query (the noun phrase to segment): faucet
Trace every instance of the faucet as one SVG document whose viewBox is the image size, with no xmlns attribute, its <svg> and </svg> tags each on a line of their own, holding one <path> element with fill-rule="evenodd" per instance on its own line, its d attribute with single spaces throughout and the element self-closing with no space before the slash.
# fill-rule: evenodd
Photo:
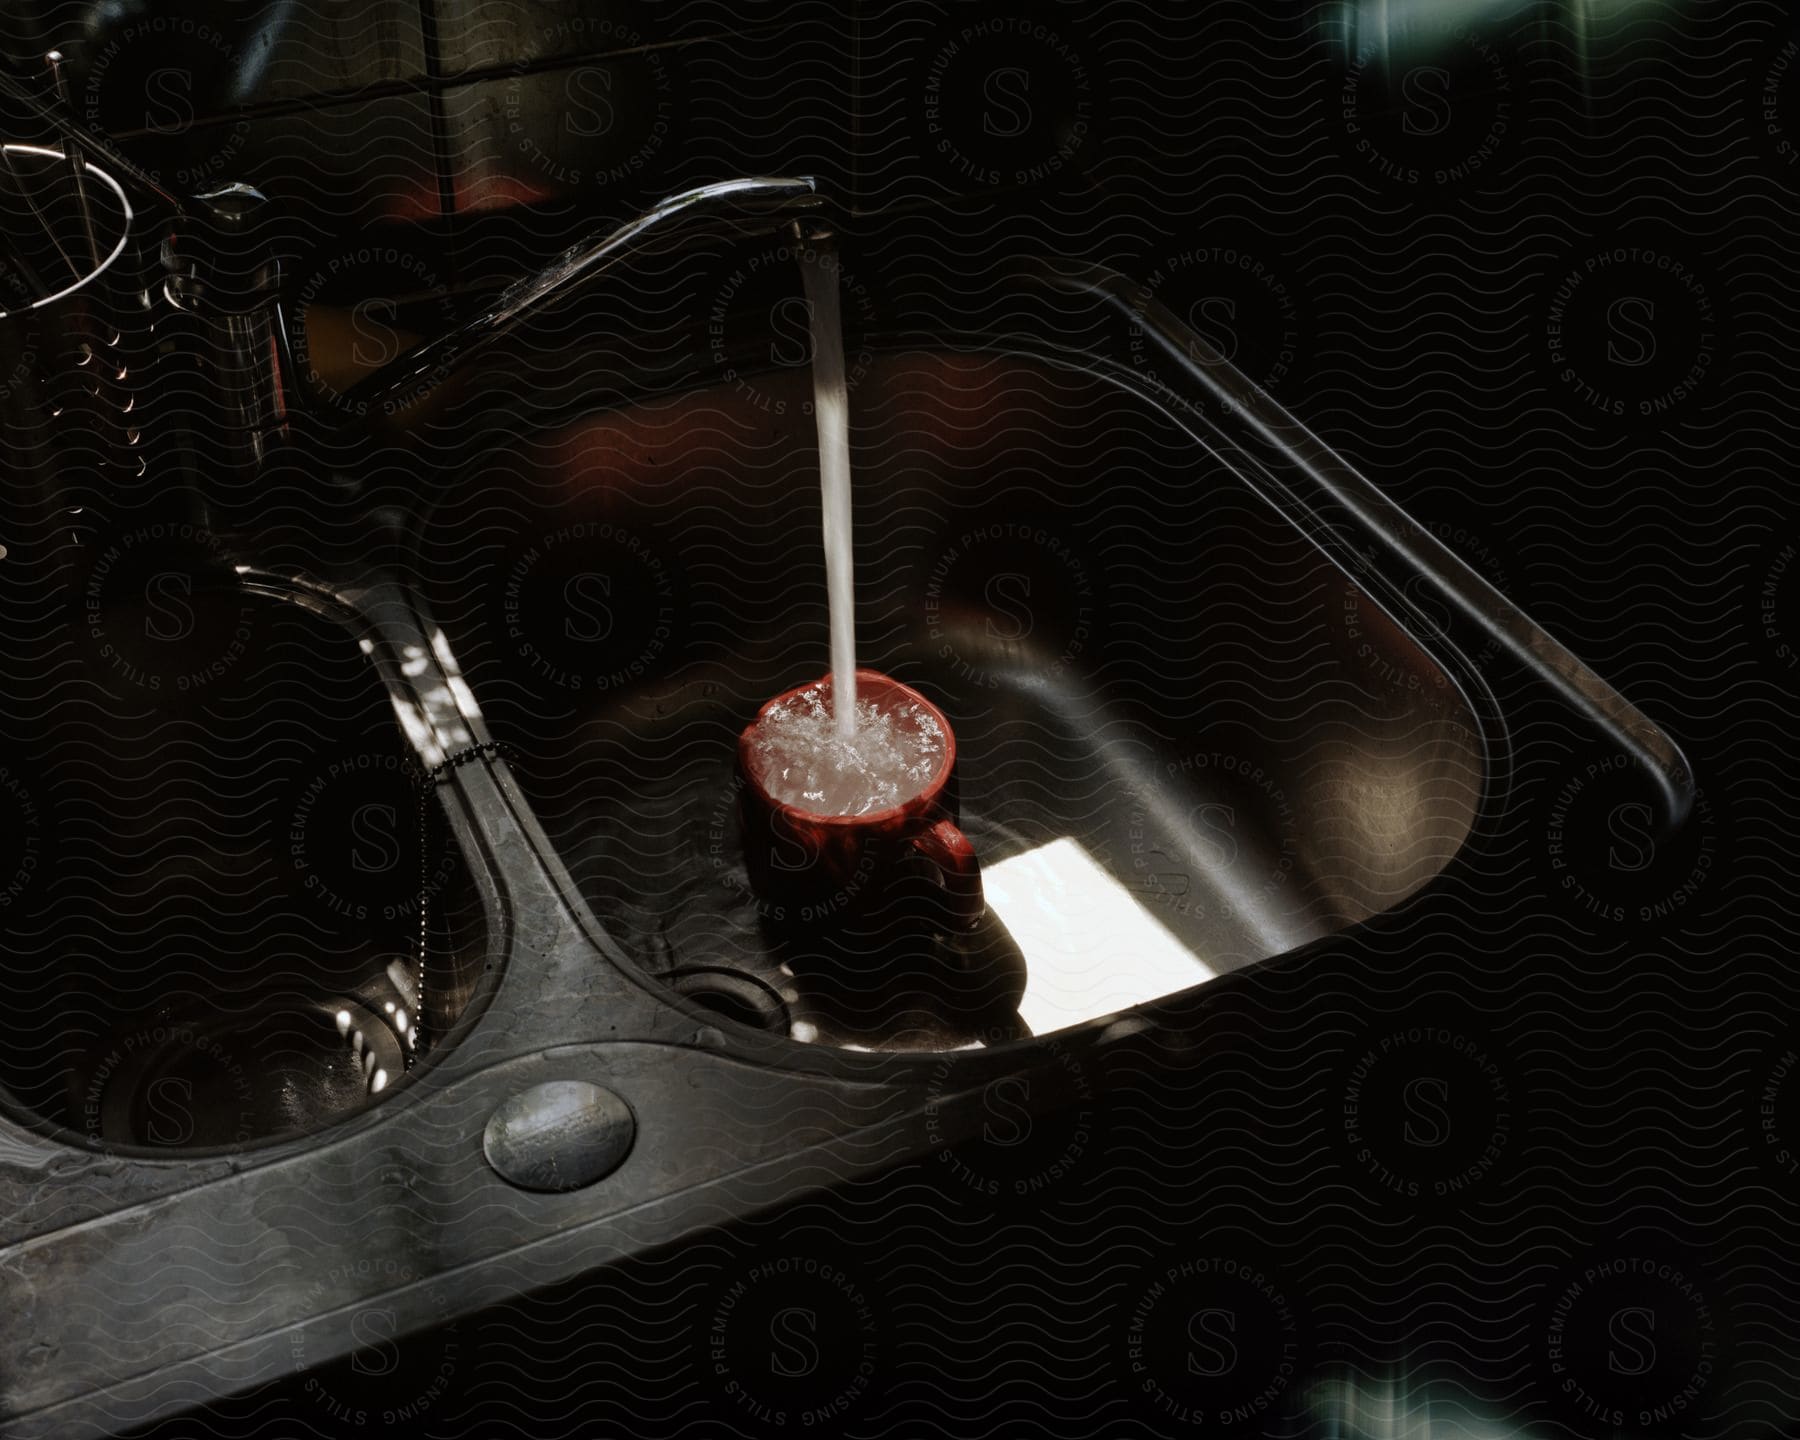
<svg viewBox="0 0 1800 1440">
<path fill-rule="evenodd" d="M 142 303 L 114 302 L 123 329 L 155 320 L 157 300 L 184 318 L 178 328 L 193 348 L 171 383 L 204 438 L 211 480 L 258 477 L 273 445 L 290 437 L 292 421 L 306 417 L 294 402 L 302 393 L 283 311 L 283 275 L 270 236 L 276 206 L 252 186 L 232 183 L 192 196 L 171 189 L 75 121 L 60 90 L 53 104 L 0 69 L 0 102 L 16 105 L 59 139 L 74 175 L 82 175 L 82 157 L 136 201 L 134 251 L 145 251 L 139 277 L 121 286 Z M 806 224 L 823 203 L 810 177 L 747 177 L 721 181 L 669 196 L 633 220 L 586 237 L 542 269 L 516 281 L 473 317 L 411 349 L 346 391 L 349 411 L 361 421 L 390 415 L 486 351 L 520 325 L 578 293 L 625 258 L 673 246 L 697 232 L 754 234 Z M 322 435 L 323 440 L 353 438 L 355 422 Z M 163 407 L 151 405 L 137 413 L 153 416 Z"/>
<path fill-rule="evenodd" d="M 426 340 L 348 390 L 345 397 L 357 415 L 391 414 L 438 384 L 529 319 L 556 307 L 626 258 L 674 246 L 694 232 L 755 234 L 798 224 L 819 210 L 822 200 L 811 177 L 746 177 L 714 183 L 669 196 L 641 215 L 611 231 L 583 238 L 538 272 L 516 281 L 479 313 L 445 334 Z"/>
</svg>

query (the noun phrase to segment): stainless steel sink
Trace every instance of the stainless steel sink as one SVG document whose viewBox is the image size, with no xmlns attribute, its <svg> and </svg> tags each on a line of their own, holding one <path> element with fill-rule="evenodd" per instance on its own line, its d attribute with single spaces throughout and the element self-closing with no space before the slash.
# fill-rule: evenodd
<svg viewBox="0 0 1800 1440">
<path fill-rule="evenodd" d="M 12 909 L 28 965 L 10 992 L 0 1072 L 0 1269 L 9 1286 L 0 1339 L 0 1425 L 9 1437 L 103 1434 L 347 1357 L 370 1327 L 405 1335 L 978 1133 L 985 1087 L 1025 1079 L 1034 1109 L 1066 1108 L 1107 1054 L 1147 1067 L 1257 964 L 1337 963 L 1352 930 L 1481 879 L 1480 839 L 1508 824 L 1507 715 L 1466 643 L 1472 636 L 1638 764 L 1665 826 L 1681 823 L 1692 781 L 1671 741 L 1194 336 L 1117 275 L 1040 266 L 993 286 L 981 314 L 916 303 L 890 328 L 852 318 L 861 658 L 928 693 L 959 733 L 961 814 L 984 865 L 990 921 L 966 944 L 913 924 L 871 934 L 769 925 L 745 879 L 733 815 L 732 740 L 763 699 L 825 667 L 815 459 L 803 369 L 770 352 L 766 293 L 735 333 L 675 258 L 642 291 L 629 284 L 521 341 L 506 296 L 475 327 L 486 363 L 403 408 L 398 432 L 345 444 L 295 423 L 285 484 L 316 486 L 317 523 L 259 529 L 260 485 L 212 497 L 218 521 L 178 565 L 126 535 L 79 537 L 86 571 L 110 546 L 155 560 L 90 606 L 57 533 L 74 507 L 52 505 L 31 535 L 80 620 L 56 643 L 14 645 L 12 753 L 43 775 L 41 833 L 70 857 Z M 444 375 L 457 346 L 437 344 L 398 383 Z M 253 421 L 228 437 L 238 464 L 262 464 Z M 798 290 L 791 260 L 760 272 L 778 294 Z M 164 1099 L 200 1097 L 170 1130 Z"/>
<path fill-rule="evenodd" d="M 926 350 L 871 354 L 852 398 L 861 660 L 921 688 L 946 710 L 958 734 L 962 821 L 981 855 L 990 903 L 990 930 L 971 951 L 918 932 L 882 937 L 776 925 L 747 885 L 734 809 L 734 736 L 763 699 L 822 671 L 826 632 L 816 460 L 805 368 L 769 371 L 542 430 L 463 471 L 424 524 L 418 553 L 426 598 L 537 817 L 595 917 L 641 971 L 731 1017 L 801 1039 L 863 1048 L 940 1050 L 1058 1030 L 1143 1003 L 1314 940 L 1406 900 L 1456 854 L 1480 805 L 1486 769 L 1482 729 L 1459 681 L 1300 534 L 1144 400 L 1097 376 L 1019 357 Z"/>
</svg>

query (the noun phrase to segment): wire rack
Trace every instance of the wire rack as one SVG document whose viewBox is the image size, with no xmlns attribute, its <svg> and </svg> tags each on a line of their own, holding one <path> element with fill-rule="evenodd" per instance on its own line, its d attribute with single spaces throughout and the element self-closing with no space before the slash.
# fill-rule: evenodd
<svg viewBox="0 0 1800 1440">
<path fill-rule="evenodd" d="M 120 180 L 70 147 L 0 139 L 0 388 L 11 468 L 42 480 L 70 499 L 98 485 L 109 486 L 144 475 L 145 463 L 140 443 L 145 415 L 139 361 L 150 314 L 135 237 L 137 216 Z"/>
</svg>

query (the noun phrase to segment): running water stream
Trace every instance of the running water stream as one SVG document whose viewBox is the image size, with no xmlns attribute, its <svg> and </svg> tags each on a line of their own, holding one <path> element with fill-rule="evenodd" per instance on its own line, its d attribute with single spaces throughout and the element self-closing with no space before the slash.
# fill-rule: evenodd
<svg viewBox="0 0 1800 1440">
<path fill-rule="evenodd" d="M 853 737 L 857 727 L 851 494 L 847 388 L 839 293 L 839 266 L 833 248 L 821 243 L 805 251 L 801 265 L 811 315 L 815 412 L 820 463 L 832 681 L 832 705 L 837 735 L 845 741 Z"/>
<path fill-rule="evenodd" d="M 847 738 L 836 732 L 821 684 L 812 686 L 767 709 L 759 719 L 751 754 L 755 774 L 774 799 L 818 815 L 866 815 L 901 805 L 929 785 L 940 769 L 947 739 L 935 718 L 909 698 L 889 696 L 881 704 L 866 698 L 858 704 L 853 735 Z"/>
<path fill-rule="evenodd" d="M 760 779 L 777 799 L 817 813 L 859 816 L 890 808 L 918 793 L 935 776 L 946 741 L 935 720 L 909 701 L 872 701 L 857 694 L 847 385 L 839 295 L 841 277 L 836 255 L 828 244 L 816 243 L 803 252 L 801 266 L 811 316 L 815 405 L 819 453 L 830 638 L 831 685 L 812 685 L 768 710 L 760 719 L 751 752 Z"/>
</svg>

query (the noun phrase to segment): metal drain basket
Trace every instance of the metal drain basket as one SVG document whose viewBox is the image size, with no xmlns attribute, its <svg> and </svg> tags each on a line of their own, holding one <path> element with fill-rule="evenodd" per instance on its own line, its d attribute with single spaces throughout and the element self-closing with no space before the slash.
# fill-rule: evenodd
<svg viewBox="0 0 1800 1440">
<path fill-rule="evenodd" d="M 73 148 L 0 141 L 0 188 L 8 192 L 0 211 L 0 450 L 21 501 L 67 510 L 143 477 L 141 388 L 134 373 L 145 362 L 149 325 L 136 213 L 121 182 Z"/>
</svg>

